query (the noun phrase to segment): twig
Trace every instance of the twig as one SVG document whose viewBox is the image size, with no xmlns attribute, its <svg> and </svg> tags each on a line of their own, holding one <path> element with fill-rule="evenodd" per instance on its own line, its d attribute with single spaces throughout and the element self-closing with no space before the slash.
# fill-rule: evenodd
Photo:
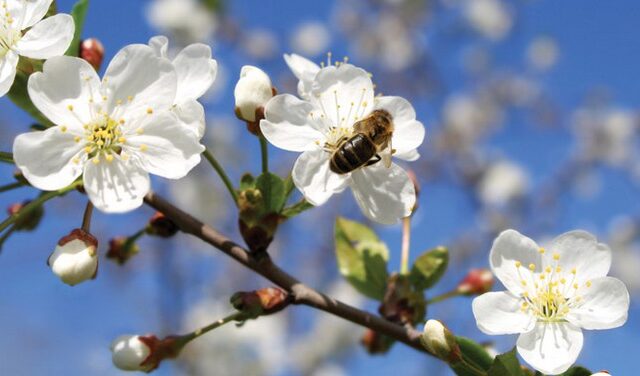
<svg viewBox="0 0 640 376">
<path fill-rule="evenodd" d="M 211 227 L 203 223 L 189 214 L 174 206 L 161 197 L 152 192 L 145 197 L 145 202 L 152 207 L 162 212 L 176 223 L 183 232 L 193 235 L 220 250 L 243 265 L 259 274 L 291 294 L 293 303 L 310 306 L 342 318 L 388 336 L 417 350 L 430 354 L 420 343 L 421 333 L 417 330 L 400 326 L 371 313 L 356 308 L 323 294 L 301 282 L 281 269 L 271 261 L 269 257 L 255 258 L 245 249 Z"/>
</svg>

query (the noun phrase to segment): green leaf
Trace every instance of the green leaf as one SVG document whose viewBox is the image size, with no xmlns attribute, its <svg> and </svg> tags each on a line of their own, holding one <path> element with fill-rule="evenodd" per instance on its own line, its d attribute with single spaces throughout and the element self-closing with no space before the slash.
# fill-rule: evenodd
<svg viewBox="0 0 640 376">
<path fill-rule="evenodd" d="M 25 111 L 41 124 L 47 127 L 53 126 L 53 123 L 42 114 L 35 106 L 29 96 L 27 89 L 28 75 L 19 71 L 16 75 L 12 86 L 8 94 L 11 101 L 17 106 Z"/>
<path fill-rule="evenodd" d="M 429 288 L 436 284 L 443 275 L 447 267 L 449 259 L 448 249 L 444 247 L 439 247 L 426 252 L 419 256 L 412 267 L 409 277 L 413 285 L 419 290 L 424 290 Z"/>
<path fill-rule="evenodd" d="M 314 206 L 307 201 L 303 199 L 303 200 L 289 207 L 283 209 L 282 214 L 283 216 L 287 218 L 291 218 L 296 216 L 304 211 L 314 207 Z"/>
<path fill-rule="evenodd" d="M 335 228 L 336 250 L 337 260 L 340 272 L 352 286 L 365 296 L 378 300 L 383 300 L 388 276 L 387 270 L 388 250 L 385 244 L 380 241 L 371 229 L 361 224 L 338 217 Z"/>
<path fill-rule="evenodd" d="M 294 185 L 293 179 L 291 174 L 290 173 L 284 181 L 285 191 L 285 196 L 288 197 L 289 197 L 292 192 L 295 188 L 295 183 Z"/>
<path fill-rule="evenodd" d="M 484 370 L 488 370 L 491 366 L 494 360 L 489 354 L 483 346 L 476 342 L 468 338 L 460 336 L 456 336 L 456 341 L 458 344 L 462 354 L 466 361 L 470 361 Z"/>
<path fill-rule="evenodd" d="M 239 190 L 240 189 L 242 191 L 248 189 L 256 188 L 255 187 L 255 179 L 251 174 L 247 173 L 241 177 Z"/>
<path fill-rule="evenodd" d="M 524 374 L 516 355 L 516 348 L 514 347 L 511 351 L 498 355 L 495 359 L 487 374 L 489 376 L 524 376 Z"/>
<path fill-rule="evenodd" d="M 559 376 L 588 376 L 592 375 L 592 372 L 585 368 L 583 367 L 577 366 L 571 368 Z"/>
<path fill-rule="evenodd" d="M 73 7 L 70 13 L 74 21 L 75 27 L 74 35 L 69 47 L 65 53 L 65 55 L 72 56 L 78 56 L 79 52 L 80 40 L 89 3 L 89 0 L 79 0 Z"/>
<path fill-rule="evenodd" d="M 266 213 L 280 213 L 286 201 L 285 190 L 285 186 L 283 180 L 277 175 L 270 173 L 263 173 L 256 179 L 256 186 L 262 193 L 264 200 Z"/>
</svg>

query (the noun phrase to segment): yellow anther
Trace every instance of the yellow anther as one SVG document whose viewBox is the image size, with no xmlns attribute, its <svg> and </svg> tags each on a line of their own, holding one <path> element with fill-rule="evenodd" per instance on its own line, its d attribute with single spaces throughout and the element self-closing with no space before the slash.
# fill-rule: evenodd
<svg viewBox="0 0 640 376">
<path fill-rule="evenodd" d="M 74 106 L 70 104 L 67 106 L 67 107 L 69 111 L 73 111 L 74 110 Z"/>
<path fill-rule="evenodd" d="M 592 286 L 592 282 L 591 281 L 587 281 L 586 284 L 587 287 L 591 287 Z"/>
<path fill-rule="evenodd" d="M 579 287 L 580 286 L 576 283 L 573 284 L 574 289 L 578 289 Z"/>
<path fill-rule="evenodd" d="M 90 153 L 92 150 L 93 149 L 89 146 L 86 146 L 84 149 L 84 150 L 86 153 Z"/>
<path fill-rule="evenodd" d="M 521 280 L 521 282 L 522 286 L 526 286 L 527 284 L 528 283 L 524 280 Z"/>
<path fill-rule="evenodd" d="M 64 133 L 65 132 L 69 129 L 65 126 L 61 126 L 60 129 L 60 131 Z"/>
<path fill-rule="evenodd" d="M 566 283 L 566 279 L 565 278 L 561 278 L 560 282 L 561 284 L 565 284 Z"/>
<path fill-rule="evenodd" d="M 125 119 L 123 118 L 119 120 L 120 125 L 121 124 L 124 124 L 125 123 Z"/>
<path fill-rule="evenodd" d="M 121 105 L 122 104 L 122 100 L 118 99 L 116 102 L 117 105 Z"/>
<path fill-rule="evenodd" d="M 81 137 L 79 136 L 75 136 L 74 139 L 75 142 L 77 143 L 81 141 Z"/>
<path fill-rule="evenodd" d="M 143 128 L 138 128 L 136 131 L 137 134 L 140 135 L 144 133 L 144 132 Z"/>
<path fill-rule="evenodd" d="M 144 152 L 148 149 L 147 145 L 143 144 L 141 144 L 140 147 L 139 146 L 140 151 Z"/>
<path fill-rule="evenodd" d="M 102 96 L 102 100 L 105 101 L 107 101 L 108 97 L 106 96 Z"/>
<path fill-rule="evenodd" d="M 558 253 L 554 253 L 553 255 L 553 259 L 557 261 L 560 259 L 560 255 Z"/>
<path fill-rule="evenodd" d="M 534 271 L 536 267 L 535 264 L 531 263 L 532 264 L 529 264 L 528 268 L 530 269 L 528 270 Z"/>
<path fill-rule="evenodd" d="M 100 163 L 100 160 L 98 156 L 96 156 L 96 157 L 92 159 L 93 164 L 97 165 L 98 164 Z"/>
<path fill-rule="evenodd" d="M 556 273 L 560 273 L 562 270 L 563 269 L 559 266 L 557 267 L 556 268 Z"/>
<path fill-rule="evenodd" d="M 541 247 L 540 247 L 538 251 L 539 251 L 540 254 L 544 254 L 545 252 L 545 248 Z"/>
<path fill-rule="evenodd" d="M 106 161 L 108 162 L 112 162 L 114 158 L 115 157 L 111 154 L 107 154 L 105 157 Z"/>
<path fill-rule="evenodd" d="M 548 266 L 547 268 L 546 266 L 545 272 L 547 273 L 551 273 L 552 269 L 552 268 Z"/>
<path fill-rule="evenodd" d="M 545 275 L 543 274 L 542 274 L 539 276 L 540 280 L 544 280 L 545 279 Z"/>
<path fill-rule="evenodd" d="M 100 140 L 99 140 L 95 143 L 99 146 L 103 146 L 104 145 L 104 141 Z"/>
<path fill-rule="evenodd" d="M 146 114 L 151 114 L 153 113 L 153 109 L 151 108 L 147 108 L 146 112 L 148 113 Z"/>
<path fill-rule="evenodd" d="M 520 261 L 516 261 L 515 264 L 515 265 L 517 268 L 521 267 L 522 263 Z"/>
<path fill-rule="evenodd" d="M 576 273 L 577 275 L 577 269 L 575 268 L 574 267 L 571 271 L 571 273 L 575 275 Z"/>
<path fill-rule="evenodd" d="M 126 138 L 124 137 L 119 137 L 118 140 L 119 143 L 124 143 L 126 142 Z"/>
<path fill-rule="evenodd" d="M 130 103 L 133 99 L 133 96 L 128 96 L 127 99 Z"/>
<path fill-rule="evenodd" d="M 74 164 L 79 164 L 80 162 L 79 158 L 75 157 L 76 158 L 72 158 L 74 159 L 72 160 Z"/>
</svg>

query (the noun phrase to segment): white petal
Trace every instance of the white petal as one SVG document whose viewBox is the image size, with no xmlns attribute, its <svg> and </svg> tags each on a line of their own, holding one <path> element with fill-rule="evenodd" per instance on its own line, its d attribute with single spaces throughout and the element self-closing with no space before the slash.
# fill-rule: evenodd
<svg viewBox="0 0 640 376">
<path fill-rule="evenodd" d="M 36 24 L 16 43 L 15 48 L 20 55 L 36 59 L 46 59 L 55 56 L 63 55 L 69 47 L 74 35 L 74 22 L 72 16 L 65 14 L 57 14 L 41 21 Z"/>
<path fill-rule="evenodd" d="M 174 67 L 169 60 L 157 57 L 152 49 L 146 45 L 129 45 L 120 50 L 112 60 L 107 69 L 103 81 L 103 87 L 107 96 L 107 113 L 113 113 L 114 108 L 119 107 L 119 112 L 129 117 L 135 117 L 145 114 L 148 110 L 157 111 L 167 109 L 174 103 L 177 86 L 177 77 Z"/>
<path fill-rule="evenodd" d="M 185 126 L 196 133 L 199 138 L 203 137 L 205 130 L 205 113 L 204 108 L 197 100 L 188 100 L 174 107 L 173 110 Z"/>
<path fill-rule="evenodd" d="M 611 265 L 612 252 L 606 244 L 598 243 L 595 237 L 586 231 L 574 230 L 563 234 L 555 238 L 551 243 L 548 250 L 551 253 L 556 253 L 560 256 L 559 263 L 564 270 L 576 269 L 576 282 L 581 285 L 588 280 L 596 278 L 603 277 L 607 275 Z M 548 262 L 552 262 L 550 258 Z"/>
<path fill-rule="evenodd" d="M 386 110 L 392 115 L 394 126 L 394 131 L 392 139 L 392 146 L 396 151 L 395 156 L 402 159 L 406 154 L 412 161 L 415 156 L 412 152 L 422 144 L 425 136 L 425 129 L 422 123 L 416 120 L 416 114 L 414 108 L 406 99 L 395 96 L 384 96 L 375 99 L 375 109 L 382 109 Z"/>
<path fill-rule="evenodd" d="M 414 149 L 409 151 L 401 153 L 397 153 L 393 154 L 394 157 L 407 161 L 413 161 L 417 160 L 420 156 L 416 149 Z"/>
<path fill-rule="evenodd" d="M 115 158 L 112 162 L 107 162 L 103 160 L 98 164 L 87 162 L 83 178 L 85 189 L 89 198 L 95 207 L 104 212 L 113 213 L 118 213 L 130 211 L 142 205 L 144 196 L 150 190 L 150 182 L 148 173 L 141 169 L 130 159 L 127 161 L 123 161 L 119 158 Z"/>
<path fill-rule="evenodd" d="M 371 166 L 354 171 L 351 175 L 352 179 L 350 184 L 354 195 L 363 213 L 372 220 L 384 224 L 395 224 L 399 219 L 410 215 L 416 200 L 415 188 L 406 171 L 394 163 L 388 169 L 380 162 Z"/>
<path fill-rule="evenodd" d="M 517 348 L 518 352 L 526 362 L 544 374 L 556 375 L 565 372 L 570 366 L 574 364 L 582 348 L 583 342 L 583 335 L 581 329 L 569 323 L 547 323 L 541 322 L 536 324 L 536 328 L 528 333 L 521 334 L 517 342 Z"/>
<path fill-rule="evenodd" d="M 183 177 L 200 162 L 200 155 L 205 149 L 199 142 L 200 137 L 192 130 L 187 130 L 174 113 L 167 111 L 160 114 L 147 117 L 140 125 L 136 132 L 130 135 L 125 135 L 127 142 L 123 149 L 126 153 L 134 155 L 142 168 L 152 174 L 171 179 L 178 179 Z"/>
<path fill-rule="evenodd" d="M 82 59 L 66 56 L 58 56 L 47 60 L 43 67 L 43 72 L 32 73 L 28 82 L 29 95 L 35 106 L 48 118 L 56 124 L 63 125 L 80 130 L 84 124 L 89 123 L 92 119 L 89 100 L 95 96 L 99 101 L 100 81 L 94 69 L 89 63 Z"/>
<path fill-rule="evenodd" d="M 167 58 L 168 44 L 168 37 L 160 35 L 159 36 L 155 36 L 150 39 L 148 43 L 153 50 L 156 56 L 160 57 Z"/>
<path fill-rule="evenodd" d="M 299 79 L 298 88 L 298 93 L 302 98 L 309 99 L 309 97 L 312 87 L 313 80 L 320 70 L 320 66 L 311 61 L 296 54 L 291 54 L 289 55 L 285 54 L 284 57 L 285 61 L 295 76 Z"/>
<path fill-rule="evenodd" d="M 321 69 L 316 76 L 313 85 L 310 101 L 323 110 L 325 115 L 332 125 L 336 126 L 351 127 L 355 121 L 369 114 L 373 107 L 374 91 L 372 82 L 366 71 L 349 64 L 343 64 L 338 67 L 332 66 Z"/>
<path fill-rule="evenodd" d="M 217 62 L 211 58 L 211 47 L 199 43 L 189 45 L 178 54 L 173 61 L 178 77 L 178 82 L 176 104 L 191 99 L 197 99 L 203 95 L 212 85 L 217 75 Z"/>
<path fill-rule="evenodd" d="M 489 292 L 476 297 L 473 301 L 472 305 L 473 313 L 477 323 L 478 328 L 483 332 L 490 335 L 512 334 L 529 332 L 534 328 L 536 321 L 534 316 L 521 311 L 522 299 L 516 297 L 512 294 L 508 292 Z"/>
<path fill-rule="evenodd" d="M 567 320 L 575 325 L 583 328 L 592 330 L 597 329 L 609 329 L 618 327 L 624 324 L 627 320 L 630 301 L 629 293 L 623 282 L 615 278 L 609 277 L 602 277 L 591 281 L 591 286 L 581 289 L 585 293 L 580 293 L 582 298 L 579 306 L 572 308 L 570 312 L 567 316 Z"/>
<path fill-rule="evenodd" d="M 9 8 L 9 12 L 18 23 L 13 25 L 21 30 L 26 29 L 34 25 L 44 17 L 48 10 L 53 0 L 40 0 L 18 1 L 15 0 L 7 2 Z"/>
<path fill-rule="evenodd" d="M 43 131 L 24 133 L 19 135 L 15 138 L 13 146 L 14 160 L 28 181 L 37 188 L 44 190 L 56 190 L 67 186 L 80 176 L 86 156 L 79 157 L 84 145 L 74 141 L 74 136 L 70 130 L 62 132 L 60 127 L 56 126 Z M 71 160 L 78 157 L 77 164 Z"/>
<path fill-rule="evenodd" d="M 490 255 L 490 261 L 492 270 L 496 276 L 509 291 L 517 295 L 524 291 L 521 282 L 522 278 L 530 282 L 531 275 L 528 266 L 532 263 L 540 272 L 542 265 L 538 246 L 534 241 L 514 230 L 505 230 L 494 240 Z M 520 262 L 521 266 L 518 268 L 515 262 Z"/>
<path fill-rule="evenodd" d="M 295 185 L 302 193 L 308 202 L 316 206 L 323 204 L 335 193 L 341 192 L 346 188 L 348 176 L 336 174 L 330 171 L 328 158 L 329 154 L 322 150 L 318 149 L 311 151 L 307 151 L 300 155 L 293 168 L 292 177 Z"/>
<path fill-rule="evenodd" d="M 0 97 L 5 95 L 10 89 L 14 81 L 16 73 L 16 69 L 19 57 L 15 52 L 9 50 L 4 58 L 0 59 Z"/>
<path fill-rule="evenodd" d="M 272 98 L 267 104 L 265 108 L 265 120 L 261 120 L 260 127 L 262 132 L 266 139 L 275 146 L 282 149 L 292 151 L 298 151 L 315 150 L 319 148 L 317 142 L 324 142 L 325 138 L 322 132 L 325 128 L 325 126 L 319 117 L 320 111 L 307 101 L 303 101 L 289 94 L 283 94 Z M 316 116 L 310 116 L 312 112 Z"/>
</svg>

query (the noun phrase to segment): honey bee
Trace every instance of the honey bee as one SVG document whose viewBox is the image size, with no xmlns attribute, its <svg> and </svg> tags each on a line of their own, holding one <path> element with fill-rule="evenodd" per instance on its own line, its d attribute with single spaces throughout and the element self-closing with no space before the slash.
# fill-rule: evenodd
<svg viewBox="0 0 640 376">
<path fill-rule="evenodd" d="M 344 137 L 337 142 L 332 149 L 333 153 L 330 160 L 330 170 L 338 174 L 345 174 L 353 171 L 361 167 L 373 165 L 383 159 L 386 167 L 390 167 L 391 163 L 391 155 L 393 151 L 391 147 L 391 141 L 394 128 L 393 120 L 391 115 L 388 111 L 381 109 L 373 111 L 370 115 L 363 119 L 356 122 L 353 127 L 354 133 L 350 138 Z"/>
</svg>

